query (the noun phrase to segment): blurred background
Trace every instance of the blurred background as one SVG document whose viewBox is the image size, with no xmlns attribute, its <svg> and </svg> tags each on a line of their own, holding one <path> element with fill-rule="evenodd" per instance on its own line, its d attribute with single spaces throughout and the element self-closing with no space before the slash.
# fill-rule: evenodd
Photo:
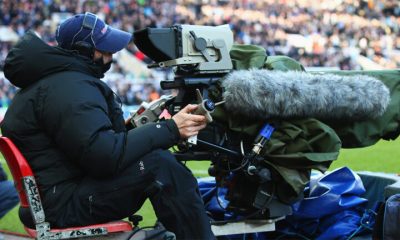
<svg viewBox="0 0 400 240">
<path fill-rule="evenodd" d="M 49 45 L 56 45 L 54 34 L 57 25 L 70 16 L 87 11 L 93 12 L 110 25 L 131 32 L 147 27 L 169 27 L 175 24 L 218 25 L 229 24 L 234 34 L 235 42 L 242 44 L 256 44 L 264 47 L 268 55 L 287 55 L 299 61 L 308 69 L 340 69 L 344 70 L 375 69 L 394 69 L 400 67 L 400 3 L 396 0 L 323 0 L 316 1 L 298 0 L 177 0 L 160 1 L 156 0 L 112 0 L 108 1 L 76 0 L 45 0 L 41 1 L 23 0 L 0 0 L 0 120 L 17 89 L 8 83 L 1 70 L 9 50 L 27 30 L 34 29 Z M 151 61 L 132 44 L 115 56 L 115 63 L 104 79 L 120 97 L 124 105 L 125 112 L 129 112 L 142 102 L 156 99 L 163 93 L 159 86 L 159 80 L 172 79 L 171 71 L 150 70 L 145 66 Z"/>
<path fill-rule="evenodd" d="M 396 0 L 320 0 L 316 1 L 302 0 L 178 0 L 159 1 L 155 0 L 44 0 L 40 1 L 26 0 L 0 0 L 0 121 L 18 89 L 11 85 L 2 72 L 4 61 L 10 49 L 26 31 L 33 28 L 49 45 L 57 45 L 54 34 L 57 26 L 70 16 L 88 11 L 96 14 L 111 26 L 131 32 L 147 27 L 169 27 L 175 24 L 217 25 L 228 24 L 234 33 L 235 43 L 261 45 L 268 55 L 284 55 L 294 58 L 305 66 L 307 70 L 375 70 L 400 68 L 400 2 Z M 126 117 L 144 101 L 148 102 L 158 98 L 163 94 L 169 94 L 160 90 L 159 81 L 166 79 L 173 79 L 171 70 L 148 69 L 147 64 L 152 62 L 132 44 L 114 56 L 114 64 L 103 80 L 120 96 Z M 398 140 L 391 143 L 382 141 L 371 147 L 353 150 L 342 150 L 339 159 L 333 163 L 330 170 L 343 166 L 348 166 L 357 171 L 362 170 L 396 173 L 400 173 L 400 150 Z M 18 206 L 0 221 L 0 229 L 25 234 L 22 225 L 18 220 Z M 150 205 L 147 201 L 139 213 L 146 217 L 143 226 L 151 224 L 156 220 Z M 196 176 L 207 176 L 208 164 L 193 162 L 188 164 Z M 0 157 L 0 164 L 8 171 L 4 160 Z"/>
</svg>

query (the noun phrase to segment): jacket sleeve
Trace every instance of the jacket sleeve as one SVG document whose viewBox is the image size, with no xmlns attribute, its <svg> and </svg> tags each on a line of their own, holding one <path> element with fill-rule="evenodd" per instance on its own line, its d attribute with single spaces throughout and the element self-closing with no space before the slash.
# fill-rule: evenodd
<svg viewBox="0 0 400 240">
<path fill-rule="evenodd" d="M 179 137 L 179 133 L 175 124 L 172 120 L 160 123 L 147 125 L 130 131 L 114 132 L 108 113 L 107 102 L 100 89 L 93 81 L 72 81 L 72 83 L 54 85 L 51 90 L 46 90 L 47 94 L 43 101 L 43 107 L 41 111 L 41 115 L 42 125 L 55 142 L 56 147 L 60 149 L 67 157 L 78 164 L 90 175 L 97 177 L 109 176 L 117 173 L 123 161 L 135 161 L 143 155 L 155 149 L 160 148 L 166 149 L 174 145 L 177 141 Z"/>
</svg>

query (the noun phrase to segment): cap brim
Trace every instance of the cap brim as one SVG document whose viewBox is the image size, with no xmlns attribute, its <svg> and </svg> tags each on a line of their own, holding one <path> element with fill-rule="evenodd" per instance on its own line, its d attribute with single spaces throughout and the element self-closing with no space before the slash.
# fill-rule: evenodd
<svg viewBox="0 0 400 240">
<path fill-rule="evenodd" d="M 109 26 L 108 32 L 106 36 L 99 41 L 99 43 L 96 43 L 96 49 L 102 51 L 106 52 L 113 53 L 117 52 L 126 47 L 131 40 L 133 35 L 127 32 L 116 29 Z"/>
</svg>

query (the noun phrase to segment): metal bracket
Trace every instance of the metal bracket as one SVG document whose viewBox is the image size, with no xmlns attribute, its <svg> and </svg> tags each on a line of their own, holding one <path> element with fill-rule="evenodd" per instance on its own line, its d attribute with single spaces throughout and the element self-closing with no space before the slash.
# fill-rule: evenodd
<svg viewBox="0 0 400 240">
<path fill-rule="evenodd" d="M 275 222 L 276 222 L 285 218 L 286 217 L 279 217 L 281 218 L 262 220 L 249 220 L 223 224 L 225 225 L 212 225 L 211 227 L 213 232 L 215 236 L 221 236 L 239 234 L 262 232 L 276 231 L 275 230 Z"/>
</svg>

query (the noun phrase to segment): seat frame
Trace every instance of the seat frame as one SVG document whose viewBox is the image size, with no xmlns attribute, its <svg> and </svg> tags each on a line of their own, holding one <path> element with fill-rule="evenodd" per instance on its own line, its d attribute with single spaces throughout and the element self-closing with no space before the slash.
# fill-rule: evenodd
<svg viewBox="0 0 400 240">
<path fill-rule="evenodd" d="M 50 223 L 45 221 L 45 213 L 42 204 L 38 187 L 33 173 L 28 163 L 19 150 L 9 138 L 0 135 L 0 150 L 6 160 L 12 174 L 14 181 L 14 183 L 19 195 L 21 207 L 29 208 L 35 225 L 35 230 L 24 226 L 27 233 L 31 236 L 41 240 L 60 239 L 65 239 L 89 237 L 106 235 L 110 233 L 127 232 L 132 231 L 132 223 L 123 220 L 107 223 L 61 229 L 51 229 Z"/>
</svg>

